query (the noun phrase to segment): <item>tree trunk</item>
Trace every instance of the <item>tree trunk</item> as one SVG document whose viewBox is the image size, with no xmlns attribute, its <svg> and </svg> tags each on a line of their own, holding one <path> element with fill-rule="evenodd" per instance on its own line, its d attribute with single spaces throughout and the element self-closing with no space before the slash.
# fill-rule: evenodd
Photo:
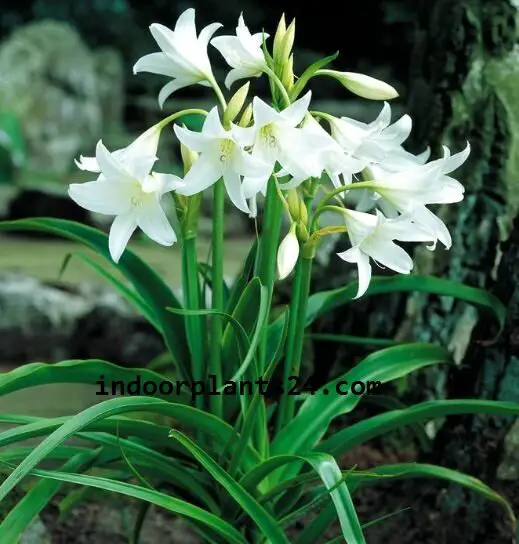
<svg viewBox="0 0 519 544">
<path fill-rule="evenodd" d="M 435 297 L 412 296 L 407 300 L 407 315 L 399 334 L 446 345 L 452 351 L 456 365 L 447 371 L 426 374 L 430 381 L 421 384 L 441 397 L 493 399 L 519 402 L 519 222 L 511 226 L 517 213 L 519 181 L 519 146 L 517 139 L 519 124 L 519 51 L 516 45 L 516 8 L 512 0 L 421 0 L 418 9 L 416 46 L 412 58 L 410 108 L 415 123 L 414 140 L 415 151 L 444 144 L 458 152 L 469 140 L 473 149 L 469 161 L 456 177 L 465 184 L 467 190 L 464 202 L 439 211 L 453 234 L 453 247 L 449 252 L 435 253 L 420 252 L 417 256 L 419 272 L 433 274 L 491 290 L 510 307 L 505 332 L 498 342 L 486 347 L 484 341 L 490 339 L 495 328 L 490 317 L 477 315 L 476 311 L 465 304 Z M 414 514 L 396 517 L 394 522 L 380 524 L 387 532 L 376 540 L 385 543 L 396 530 L 400 536 L 399 543 L 486 543 L 510 543 L 512 532 L 502 509 L 454 485 L 427 483 L 419 486 L 412 482 L 401 487 Z M 502 491 L 512 502 L 519 487 L 514 480 L 519 477 L 519 455 L 513 453 L 513 446 L 519 439 L 519 432 L 510 417 L 449 417 L 436 436 L 431 454 L 425 455 L 420 460 L 463 471 Z"/>
</svg>

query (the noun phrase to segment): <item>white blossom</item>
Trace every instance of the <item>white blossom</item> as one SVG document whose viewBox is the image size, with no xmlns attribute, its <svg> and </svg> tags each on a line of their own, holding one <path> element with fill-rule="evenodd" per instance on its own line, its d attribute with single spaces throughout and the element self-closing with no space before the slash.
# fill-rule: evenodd
<svg viewBox="0 0 519 544">
<path fill-rule="evenodd" d="M 201 153 L 187 174 L 184 179 L 185 185 L 177 192 L 187 196 L 201 192 L 219 180 L 223 178 L 228 195 L 235 206 L 246 213 L 250 213 L 245 197 L 242 185 L 241 176 L 256 176 L 262 174 L 267 166 L 257 158 L 246 152 L 235 138 L 231 130 L 224 130 L 216 107 L 209 112 L 200 133 L 175 125 L 174 129 L 178 138 L 188 149 Z"/>
<path fill-rule="evenodd" d="M 197 37 L 195 22 L 195 11 L 192 7 L 180 14 L 173 31 L 162 24 L 154 23 L 150 26 L 150 30 L 159 47 L 161 52 L 146 55 L 138 60 L 133 68 L 134 73 L 147 72 L 171 77 L 173 80 L 165 85 L 160 91 L 158 99 L 161 107 L 171 94 L 181 88 L 197 83 L 209 87 L 214 81 L 214 77 L 207 52 L 208 44 L 213 35 L 222 25 L 218 23 L 211 24 L 202 29 Z"/>
<path fill-rule="evenodd" d="M 402 216 L 395 219 L 386 219 L 378 210 L 376 215 L 352 210 L 344 210 L 345 221 L 352 248 L 338 254 L 339 257 L 347 262 L 357 264 L 359 284 L 356 298 L 362 296 L 368 289 L 372 273 L 370 259 L 384 266 L 402 274 L 409 274 L 413 267 L 413 261 L 406 251 L 396 244 L 394 240 L 402 241 L 431 242 L 434 238 L 428 230 L 410 221 L 408 217 Z"/>
<path fill-rule="evenodd" d="M 217 48 L 232 69 L 225 78 L 225 86 L 229 89 L 235 81 L 245 78 L 258 77 L 267 69 L 267 64 L 263 53 L 262 46 L 263 40 L 269 36 L 263 33 L 257 33 L 252 35 L 244 22 L 243 16 L 240 15 L 236 32 L 236 36 L 220 36 L 212 39 L 210 44 Z"/>
<path fill-rule="evenodd" d="M 109 249 L 112 259 L 117 263 L 134 231 L 139 228 L 150 238 L 160 244 L 167 246 L 172 245 L 176 240 L 175 232 L 168 221 L 161 204 L 163 194 L 182 186 L 182 180 L 174 175 L 151 172 L 156 159 L 156 147 L 154 141 L 158 142 L 157 127 L 153 127 L 125 149 L 110 153 L 100 140 L 97 145 L 95 158 L 84 158 L 80 164 L 85 169 L 99 173 L 96 181 L 69 185 L 69 195 L 78 205 L 90 211 L 115 217 L 110 229 L 109 238 Z"/>
</svg>

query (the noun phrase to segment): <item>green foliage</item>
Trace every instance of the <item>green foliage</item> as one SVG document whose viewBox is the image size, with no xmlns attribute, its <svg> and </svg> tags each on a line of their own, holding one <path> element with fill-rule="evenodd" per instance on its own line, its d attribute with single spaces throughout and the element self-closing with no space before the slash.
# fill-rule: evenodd
<svg viewBox="0 0 519 544">
<path fill-rule="evenodd" d="M 15 426 L 0 434 L 3 467 L 12 467 L 0 487 L 0 499 L 4 499 L 25 477 L 41 479 L 0 524 L 0 540 L 13 543 L 64 483 L 104 490 L 140 499 L 186 517 L 209 541 L 242 542 L 287 542 L 285 529 L 317 506 L 321 512 L 297 542 L 308 543 L 336 518 L 347 542 L 364 543 L 363 530 L 351 498 L 359 487 L 390 479 L 410 477 L 437 477 L 450 480 L 503 505 L 513 515 L 506 501 L 483 483 L 454 471 L 426 465 L 391 465 L 366 472 L 353 469 L 343 474 L 334 459 L 356 446 L 385 433 L 432 419 L 462 413 L 519 414 L 516 404 L 471 400 L 438 401 L 394 409 L 390 402 L 383 413 L 330 434 L 335 418 L 354 409 L 362 396 L 336 394 L 336 386 L 340 381 L 371 380 L 389 382 L 425 367 L 450 361 L 448 353 L 441 347 L 425 344 L 402 344 L 371 353 L 363 361 L 304 400 L 293 419 L 271 440 L 266 429 L 266 398 L 257 391 L 245 401 L 233 395 L 223 397 L 225 420 L 189 405 L 195 401 L 188 391 L 174 398 L 124 397 L 110 398 L 70 418 L 45 419 L 3 415 L 0 420 Z M 139 309 L 163 334 L 173 360 L 189 365 L 188 356 L 178 347 L 191 311 L 184 308 L 155 272 L 128 250 L 114 273 L 87 255 L 81 256 Z M 245 280 L 252 269 L 251 258 L 230 290 L 227 305 L 233 316 L 225 327 L 221 347 L 225 379 L 240 376 L 253 380 L 262 376 L 256 355 L 261 332 L 265 328 L 269 296 L 259 279 Z M 54 364 L 34 363 L 0 376 L 0 395 L 49 383 L 94 383 L 103 374 L 106 380 L 130 381 L 138 372 L 144 380 L 160 382 L 164 375 L 144 368 L 129 371 L 103 361 L 87 360 Z M 374 278 L 368 295 L 414 290 L 459 298 L 494 313 L 501 326 L 505 315 L 503 305 L 486 292 L 444 280 L 414 277 Z M 81 243 L 106 259 L 106 235 L 74 223 L 43 218 L 0 224 L 2 231 L 31 229 L 57 233 Z M 338 306 L 352 301 L 357 286 L 351 285 L 341 289 L 311 295 L 305 315 L 307 325 Z M 266 354 L 267 368 L 264 375 L 269 381 L 283 353 L 289 323 L 286 312 L 270 326 Z M 159 421 L 126 416 L 142 412 L 168 417 L 173 430 Z M 37 468 L 42 460 L 65 462 L 57 472 Z M 72 435 L 86 439 L 88 446 L 78 448 L 65 445 Z M 29 437 L 45 437 L 35 448 L 16 446 Z M 93 468 L 111 469 L 110 478 L 92 475 Z M 212 276 L 208 268 L 197 268 L 198 281 Z M 158 491 L 165 482 L 179 495 Z M 210 309 L 200 309 L 210 317 Z"/>
<path fill-rule="evenodd" d="M 20 168 L 25 164 L 26 154 L 25 143 L 21 132 L 21 128 L 18 120 L 14 115 L 7 111 L 0 111 L 0 184 L 14 183 L 16 169 Z"/>
</svg>

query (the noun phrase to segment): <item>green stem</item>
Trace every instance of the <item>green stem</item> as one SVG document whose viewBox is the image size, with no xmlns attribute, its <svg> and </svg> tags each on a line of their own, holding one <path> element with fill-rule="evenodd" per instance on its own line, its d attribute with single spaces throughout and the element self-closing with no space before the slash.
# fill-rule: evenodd
<svg viewBox="0 0 519 544">
<path fill-rule="evenodd" d="M 284 366 L 284 375 L 283 382 L 284 394 L 281 396 L 276 423 L 278 432 L 294 417 L 295 405 L 295 396 L 286 394 L 292 384 L 288 381 L 289 376 L 299 376 L 305 336 L 307 303 L 310 289 L 313 256 L 305 256 L 304 251 L 298 263 L 292 293 L 289 320 L 289 327 L 287 337 L 287 348 Z"/>
<path fill-rule="evenodd" d="M 259 277 L 261 283 L 269 289 L 269 298 L 271 301 L 274 289 L 276 258 L 279 242 L 283 212 L 283 207 L 282 196 L 278 194 L 278 190 L 276 180 L 272 177 L 268 183 L 264 214 L 263 229 L 261 235 L 260 243 L 258 247 L 258 257 L 256 263 L 255 275 Z M 259 345 L 259 367 L 261 372 L 264 372 L 266 363 L 266 352 L 267 332 L 265 328 L 261 337 Z"/>
<path fill-rule="evenodd" d="M 214 186 L 213 216 L 212 255 L 212 309 L 223 312 L 225 310 L 224 305 L 223 249 L 224 231 L 224 219 L 225 187 L 221 179 Z M 219 389 L 222 385 L 221 350 L 221 345 L 223 330 L 222 316 L 218 315 L 213 315 L 211 319 L 212 323 L 210 360 L 209 373 L 215 376 L 216 387 Z M 222 417 L 222 399 L 221 395 L 215 395 L 210 398 L 212 413 L 217 416 Z"/>
<path fill-rule="evenodd" d="M 182 253 L 183 287 L 187 309 L 192 310 L 198 310 L 202 309 L 201 302 L 198 269 L 198 263 L 196 247 L 196 234 L 189 230 L 183 233 L 182 240 Z M 204 380 L 206 372 L 205 366 L 204 347 L 204 335 L 203 316 L 185 316 L 186 330 L 189 341 L 192 360 L 192 373 L 194 381 Z M 204 409 L 204 400 L 202 396 L 198 395 L 195 399 L 197 408 Z"/>
<path fill-rule="evenodd" d="M 270 79 L 278 89 L 280 92 L 286 107 L 290 105 L 291 101 L 286 89 L 281 81 L 272 69 L 268 69 L 264 71 L 268 75 Z"/>
<path fill-rule="evenodd" d="M 255 265 L 255 275 L 259 277 L 261 284 L 267 287 L 269 300 L 271 306 L 273 297 L 276 267 L 276 258 L 279 242 L 283 212 L 282 195 L 278 194 L 278 189 L 276 179 L 272 176 L 268 183 L 264 214 L 263 228 L 259 242 L 257 259 Z M 264 406 L 263 405 L 261 415 L 257 418 L 254 433 L 254 443 L 260 454 L 267 457 L 269 448 L 268 431 Z M 267 348 L 268 326 L 264 326 L 258 346 L 258 376 L 263 379 L 268 359 Z"/>
</svg>

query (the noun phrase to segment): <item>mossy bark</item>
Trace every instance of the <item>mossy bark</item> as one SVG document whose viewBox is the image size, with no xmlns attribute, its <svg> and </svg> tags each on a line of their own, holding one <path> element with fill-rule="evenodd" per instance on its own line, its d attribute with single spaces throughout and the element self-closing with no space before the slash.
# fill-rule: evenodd
<svg viewBox="0 0 519 544">
<path fill-rule="evenodd" d="M 469 140 L 472 147 L 471 158 L 456 176 L 467 186 L 463 203 L 438 210 L 453 234 L 453 249 L 437 253 L 420 252 L 417 256 L 419 273 L 430 273 L 491 290 L 510 307 L 504 336 L 490 347 L 484 345 L 495 330 L 490 317 L 477 315 L 474 309 L 452 300 L 415 296 L 407 300 L 406 317 L 399 327 L 400 335 L 443 344 L 452 351 L 456 365 L 447 371 L 430 373 L 422 385 L 435 396 L 454 398 L 483 398 L 519 402 L 519 360 L 518 356 L 519 304 L 519 223 L 513 224 L 518 211 L 519 179 L 519 51 L 517 47 L 517 10 L 512 0 L 422 0 L 418 5 L 417 32 L 411 72 L 410 110 L 416 124 L 413 143 L 417 151 L 428 145 L 438 148 L 442 143 L 457 151 Z M 403 486 L 415 513 L 411 516 L 399 516 L 400 543 L 507 543 L 511 541 L 511 529 L 501 509 L 455 485 L 410 485 Z M 516 443 L 512 418 L 478 417 L 448 418 L 436 436 L 432 451 L 420 460 L 463 471 L 502 491 L 517 506 L 517 459 L 510 445 Z M 396 530 L 389 523 L 386 530 Z"/>
</svg>

